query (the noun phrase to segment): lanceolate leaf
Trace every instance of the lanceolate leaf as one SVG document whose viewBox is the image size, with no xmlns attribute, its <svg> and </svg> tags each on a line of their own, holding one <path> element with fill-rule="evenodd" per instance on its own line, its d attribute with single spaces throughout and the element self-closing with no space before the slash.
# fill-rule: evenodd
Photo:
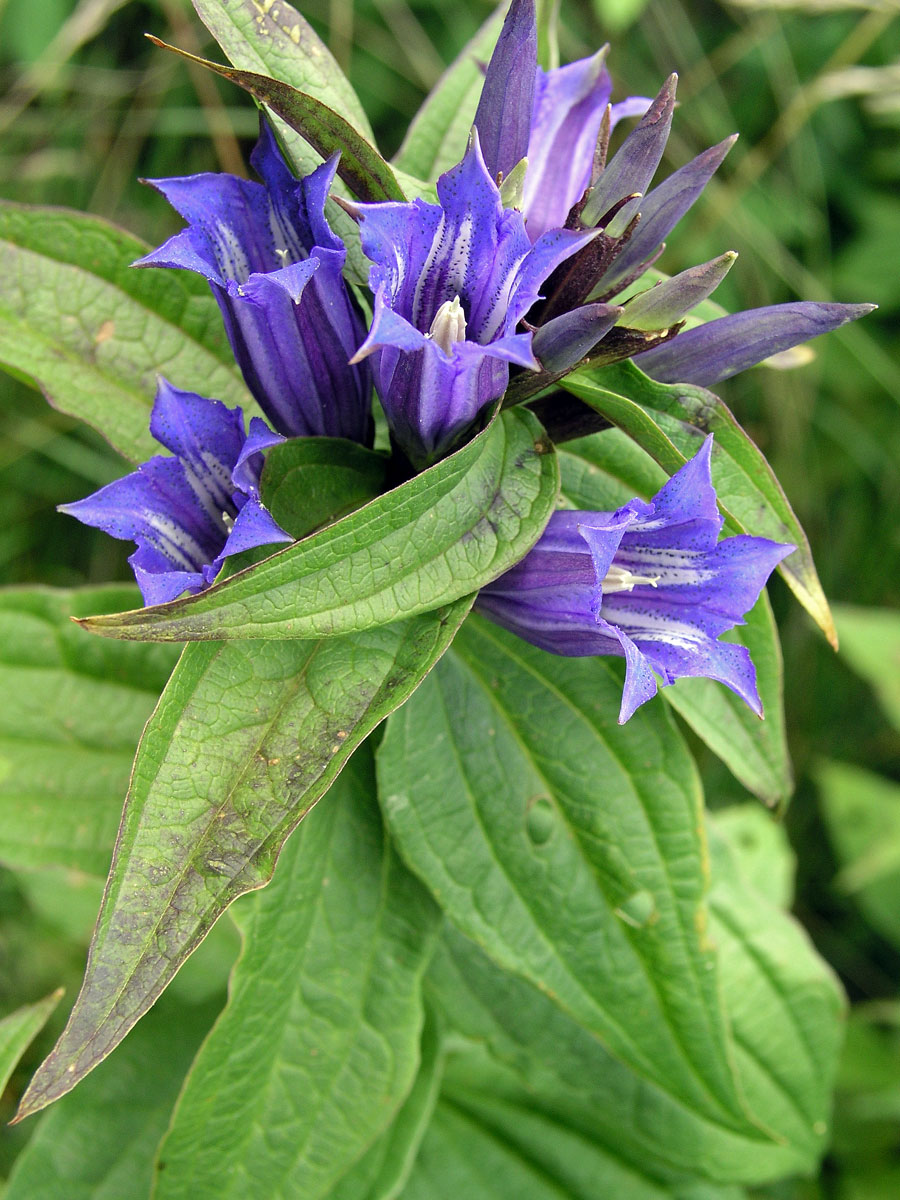
<svg viewBox="0 0 900 1200">
<path fill-rule="evenodd" d="M 661 384 L 647 378 L 632 362 L 623 362 L 595 371 L 576 371 L 561 381 L 561 385 L 635 437 L 671 474 L 670 452 L 660 439 L 664 436 L 685 460 L 696 451 L 701 437 L 714 433 L 713 477 L 722 507 L 732 518 L 737 530 L 796 545 L 797 549 L 777 569 L 833 645 L 837 645 L 833 620 L 815 569 L 808 540 L 767 461 L 719 397 L 705 389 L 689 384 Z M 640 408 L 657 428 L 657 432 L 645 432 L 646 421 L 631 414 L 622 415 L 628 402 Z"/>
<path fill-rule="evenodd" d="M 134 587 L 117 586 L 64 590 L 13 588 L 0 592 L 0 713 L 0 863 L 16 867 L 66 867 L 103 877 L 107 872 L 136 747 L 143 728 L 177 659 L 177 647 L 101 642 L 74 626 L 70 616 L 135 603 L 140 595 Z"/>
<path fill-rule="evenodd" d="M 282 854 L 271 887 L 233 910 L 245 944 L 229 985 L 229 1003 L 194 1064 L 160 1153 L 156 1200 L 196 1200 L 202 1196 L 245 1199 L 249 1178 L 257 1195 L 277 1200 L 301 1195 L 305 1200 L 332 1197 L 334 1184 L 386 1128 L 411 1087 L 417 1069 L 423 1018 L 421 977 L 431 953 L 440 913 L 418 881 L 404 868 L 386 840 L 376 802 L 371 753 L 362 747 L 335 785 L 327 803 L 312 812 Z"/>
<path fill-rule="evenodd" d="M 873 689 L 885 713 L 896 729 L 900 730 L 900 613 L 895 609 L 875 608 L 843 604 L 835 608 L 841 642 L 841 649 L 847 662 Z"/>
<path fill-rule="evenodd" d="M 163 372 L 176 386 L 244 406 L 249 415 L 259 412 L 237 373 L 222 327 L 218 308 L 205 283 L 184 271 L 133 271 L 129 265 L 149 247 L 100 219 L 61 209 L 33 208 L 0 201 L 0 363 L 39 385 L 53 406 L 94 426 L 124 457 L 140 462 L 159 450 L 147 428 L 158 374 Z"/>
<path fill-rule="evenodd" d="M 426 1132 L 437 1101 L 444 1062 L 443 1025 L 426 1010 L 426 1022 L 422 1033 L 420 1066 L 414 1084 L 390 1128 L 346 1174 L 333 1189 L 331 1200 L 398 1200 L 412 1170 L 420 1144 Z"/>
<path fill-rule="evenodd" d="M 142 738 L 83 987 L 63 1036 L 33 1080 L 20 1111 L 24 1117 L 65 1093 L 106 1056 L 146 1011 L 233 899 L 268 882 L 284 840 L 330 785 L 353 750 L 386 715 L 407 698 L 448 645 L 471 601 L 465 600 L 450 608 L 360 635 L 327 641 L 205 644 L 187 648 Z"/>
<path fill-rule="evenodd" d="M 529 1126 L 546 1123 L 607 1165 L 672 1195 L 678 1180 L 700 1177 L 715 1182 L 759 1183 L 812 1169 L 822 1148 L 821 1112 L 828 1100 L 838 1023 L 836 992 L 827 968 L 788 916 L 775 911 L 736 878 L 733 863 L 726 864 L 734 879 L 721 881 L 734 905 L 746 908 L 747 944 L 716 924 L 719 963 L 726 997 L 737 1004 L 729 1009 L 730 1027 L 747 1099 L 776 1131 L 771 1139 L 760 1139 L 758 1131 L 725 1129 L 613 1058 L 595 1037 L 531 984 L 497 968 L 475 945 L 448 928 L 427 975 L 428 994 L 449 1025 L 481 1049 L 448 1056 L 442 1094 L 474 1119 L 503 1130 L 507 1141 L 527 1151 Z M 743 1047 L 759 1044 L 758 1029 L 780 1045 L 781 1064 L 756 1060 Z M 816 1038 L 821 1030 L 821 1068 L 809 1072 L 808 1043 Z M 710 906 L 719 914 L 718 884 L 714 884 Z M 766 1011 L 766 1026 L 754 1017 L 753 1004 Z M 777 953 L 764 952 L 766 929 Z M 631 1196 L 623 1187 L 607 1194 Z"/>
<path fill-rule="evenodd" d="M 3 1200 L 145 1200 L 152 1186 L 154 1156 L 194 1053 L 214 1018 L 221 999 L 201 1005 L 178 1004 L 167 995 L 138 1030 L 83 1087 L 44 1116 L 15 1164 Z"/>
<path fill-rule="evenodd" d="M 230 60 L 236 67 L 271 75 L 313 96 L 336 111 L 371 141 L 374 137 L 367 116 L 351 85 L 331 53 L 306 20 L 295 8 L 281 0 L 271 3 L 266 0 L 192 0 L 197 13 Z"/>
<path fill-rule="evenodd" d="M 268 106 L 294 130 L 302 135 L 323 159 L 340 151 L 341 157 L 337 168 L 339 176 L 359 199 L 367 202 L 388 200 L 403 201 L 405 197 L 389 167 L 374 148 L 338 113 L 316 98 L 281 81 L 253 72 L 229 68 L 179 49 L 151 36 L 153 43 L 213 72 L 245 89 L 259 102 Z"/>
<path fill-rule="evenodd" d="M 462 450 L 352 514 L 199 595 L 149 609 L 88 621 L 92 631 L 113 637 L 174 640 L 332 636 L 372 628 L 452 602 L 482 586 L 519 560 L 540 535 L 555 505 L 558 487 L 557 459 L 536 418 L 522 408 L 506 412 Z"/>
<path fill-rule="evenodd" d="M 699 786 L 691 759 L 659 704 L 618 727 L 621 675 L 606 659 L 562 659 L 545 654 L 476 618 L 463 628 L 450 656 L 389 726 L 379 754 L 379 794 L 389 825 L 404 858 L 430 888 L 452 920 L 501 966 L 531 980 L 632 1069 L 711 1122 L 766 1139 L 743 1108 L 731 1068 L 725 1020 L 720 1008 L 713 949 L 702 934 L 706 894 Z"/>
<path fill-rule="evenodd" d="M 693 730 L 722 760 L 746 788 L 772 807 L 786 803 L 793 790 L 793 777 L 786 739 L 783 697 L 783 663 L 777 628 L 767 595 L 763 593 L 756 605 L 746 616 L 746 625 L 738 627 L 722 639 L 746 646 L 756 667 L 758 687 L 764 710 L 763 722 L 730 690 L 710 680 L 684 679 L 661 693 Z"/>
<path fill-rule="evenodd" d="M 339 114 L 368 141 L 374 143 L 374 137 L 367 117 L 357 96 L 331 53 L 302 15 L 283 0 L 274 5 L 266 0 L 193 0 L 194 8 L 235 68 L 272 76 L 315 98 Z M 361 286 L 366 283 L 370 264 L 361 251 L 357 223 L 330 199 L 326 205 L 326 216 L 333 230 L 345 243 L 348 254 L 345 273 Z M 308 174 L 319 164 L 320 157 L 303 137 L 278 118 L 273 120 L 290 163 L 298 175 Z"/>
<path fill-rule="evenodd" d="M 4 1091 L 12 1074 L 29 1045 L 46 1023 L 62 996 L 64 992 L 60 989 L 43 999 L 32 1004 L 25 1005 L 14 1012 L 0 1019 L 0 1094 Z"/>
<path fill-rule="evenodd" d="M 503 23 L 505 6 L 501 5 L 486 21 L 482 27 L 438 81 L 416 115 L 394 160 L 399 168 L 421 179 L 433 180 L 460 160 L 464 153 L 484 81 L 483 65 L 488 62 Z"/>
<path fill-rule="evenodd" d="M 726 640 L 735 640 L 748 648 L 757 670 L 757 682 L 766 718 L 763 722 L 731 691 L 715 681 L 700 678 L 679 680 L 677 685 L 663 689 L 661 693 L 749 790 L 770 806 L 784 802 L 792 791 L 792 774 L 785 733 L 782 660 L 778 635 L 768 600 L 764 595 L 746 618 L 747 624 L 728 634 Z M 655 464 L 618 430 L 611 430 L 568 444 L 560 454 L 563 494 L 575 508 L 600 511 L 614 510 L 637 495 L 648 500 L 665 481 Z"/>
</svg>

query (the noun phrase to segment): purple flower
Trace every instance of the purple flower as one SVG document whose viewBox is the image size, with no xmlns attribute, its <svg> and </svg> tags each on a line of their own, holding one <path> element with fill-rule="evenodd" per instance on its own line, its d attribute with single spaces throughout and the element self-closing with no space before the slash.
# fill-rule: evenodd
<svg viewBox="0 0 900 1200">
<path fill-rule="evenodd" d="M 486 169 L 476 133 L 462 162 L 441 177 L 437 185 L 439 205 L 424 202 L 360 204 L 351 209 L 360 220 L 362 248 L 373 262 L 369 284 L 375 296 L 372 327 L 353 361 L 373 355 L 377 387 L 393 436 L 413 464 L 420 468 L 447 452 L 485 406 L 502 395 L 507 385 L 510 363 L 536 370 L 531 331 L 515 332 L 518 323 L 536 301 L 541 283 L 556 267 L 595 235 L 557 230 L 531 244 L 520 212 L 503 207 L 497 186 Z"/>
<path fill-rule="evenodd" d="M 623 723 L 658 690 L 684 676 L 702 676 L 721 681 L 762 716 L 754 666 L 745 647 L 717 640 L 722 633 L 743 622 L 741 617 L 754 605 L 773 568 L 796 547 L 746 535 L 717 540 L 722 524 L 710 475 L 711 436 L 649 503 L 636 498 L 613 513 L 561 511 L 554 514 L 537 544 L 522 561 L 480 592 L 476 606 L 483 614 L 540 648 L 565 656 L 616 655 L 626 659 L 626 676 L 619 721 Z"/>
<path fill-rule="evenodd" d="M 277 524 L 259 500 L 259 478 L 265 449 L 284 440 L 259 418 L 252 418 L 247 436 L 241 408 L 229 409 L 222 402 L 179 390 L 160 377 L 150 424 L 151 434 L 175 456 L 156 455 L 133 472 L 80 501 L 60 506 L 60 510 L 119 539 L 134 540 L 138 549 L 128 558 L 147 605 L 170 601 L 184 592 L 197 593 L 212 584 L 226 557 L 262 545 L 293 540 Z"/>
<path fill-rule="evenodd" d="M 136 265 L 186 268 L 204 275 L 218 301 L 234 353 L 249 388 L 274 427 L 286 436 L 338 436 L 364 443 L 371 443 L 371 376 L 367 366 L 349 366 L 348 361 L 364 335 L 366 325 L 341 276 L 347 251 L 325 222 L 324 206 L 337 166 L 336 156 L 299 182 L 287 168 L 268 125 L 261 120 L 260 140 L 250 159 L 264 184 L 228 175 L 207 174 L 150 181 L 190 224 L 158 249 L 139 260 Z"/>
</svg>

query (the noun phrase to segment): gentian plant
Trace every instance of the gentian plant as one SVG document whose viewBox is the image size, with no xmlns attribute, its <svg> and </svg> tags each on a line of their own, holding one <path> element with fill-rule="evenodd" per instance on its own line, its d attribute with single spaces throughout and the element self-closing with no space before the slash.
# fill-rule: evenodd
<svg viewBox="0 0 900 1200">
<path fill-rule="evenodd" d="M 58 864 L 98 874 L 113 857 L 82 988 L 59 1040 L 30 1083 L 19 1113 L 75 1114 L 83 1079 L 138 1025 L 104 1070 L 146 1079 L 153 1113 L 127 1157 L 134 1195 L 366 1199 L 445 1196 L 713 1197 L 811 1170 L 823 1151 L 842 1001 L 834 980 L 794 922 L 748 883 L 703 800 L 684 725 L 753 793 L 774 806 L 789 794 L 778 639 L 764 587 L 775 568 L 828 638 L 834 631 L 806 537 L 767 461 L 710 385 L 868 312 L 870 305 L 799 302 L 726 315 L 704 304 L 736 259 L 731 252 L 668 278 L 657 266 L 666 241 L 724 160 L 732 137 L 655 182 L 676 113 L 674 74 L 653 98 L 622 95 L 609 47 L 568 65 L 538 64 L 540 30 L 532 0 L 497 13 L 429 96 L 392 164 L 379 155 L 356 96 L 310 25 L 282 0 L 193 0 L 233 66 L 202 64 L 251 92 L 263 111 L 252 180 L 213 173 L 151 181 L 188 224 L 150 253 L 93 220 L 124 307 L 102 312 L 67 383 L 45 381 L 58 406 L 97 425 L 136 469 L 62 511 L 127 541 L 140 594 L 94 587 L 50 602 L 59 645 L 114 713 L 126 682 L 172 673 L 148 703 L 115 846 L 106 823 L 82 826 Z M 215 980 L 198 1006 L 175 987 L 142 1022 L 205 936 L 222 939 L 232 901 L 264 887 L 231 910 L 244 942 L 224 1000 Z M 153 337 L 129 338 L 127 304 L 145 311 Z M 4 1196 L 18 1200 L 43 1150 L 33 1152 Z M 170 1047 L 159 1023 L 170 1003 L 179 1030 Z M 10 363 L 43 382 L 49 364 Z M 449 143 L 455 165 L 430 170 Z"/>
</svg>

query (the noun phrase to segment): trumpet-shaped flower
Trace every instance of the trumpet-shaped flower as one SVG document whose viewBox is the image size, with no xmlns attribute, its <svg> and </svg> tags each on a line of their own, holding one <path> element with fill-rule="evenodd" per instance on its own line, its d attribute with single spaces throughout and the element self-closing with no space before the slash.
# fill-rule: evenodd
<svg viewBox="0 0 900 1200">
<path fill-rule="evenodd" d="M 347 251 L 325 221 L 324 207 L 337 165 L 337 155 L 299 182 L 286 166 L 268 124 L 261 120 L 260 140 L 250 160 L 264 184 L 225 174 L 207 174 L 150 181 L 190 224 L 158 249 L 140 259 L 136 265 L 186 268 L 205 276 L 221 309 L 230 343 L 249 388 L 275 429 L 287 436 L 338 436 L 365 443 L 371 441 L 371 375 L 367 365 L 351 366 L 347 363 L 366 331 L 362 316 L 341 275 Z"/>
<path fill-rule="evenodd" d="M 259 480 L 264 450 L 284 440 L 259 418 L 252 418 L 246 435 L 241 408 L 230 409 L 220 402 L 177 389 L 161 377 L 151 417 L 151 433 L 174 457 L 157 455 L 131 473 L 82 500 L 61 506 L 60 510 L 115 537 L 136 542 L 137 548 L 129 560 L 146 604 L 164 603 L 184 593 L 197 593 L 212 584 L 226 557 L 262 545 L 291 540 L 259 500 Z"/>
<path fill-rule="evenodd" d="M 530 330 L 517 331 L 517 324 L 537 300 L 541 283 L 563 261 L 593 237 L 593 232 L 552 231 L 531 245 L 521 212 L 503 207 L 497 185 L 486 169 L 476 133 L 461 163 L 442 176 L 437 185 L 438 202 L 357 204 L 351 210 L 359 219 L 363 250 L 372 261 L 369 284 L 375 296 L 372 326 L 353 361 L 373 356 L 376 383 L 393 437 L 416 467 L 422 467 L 447 452 L 487 404 L 504 394 L 511 364 L 537 370 Z"/>
<path fill-rule="evenodd" d="M 658 690 L 684 676 L 704 676 L 722 682 L 762 716 L 754 666 L 745 647 L 717 640 L 722 633 L 742 623 L 742 616 L 754 605 L 772 570 L 795 547 L 745 535 L 717 541 L 722 524 L 710 475 L 711 436 L 649 503 L 636 498 L 613 513 L 560 511 L 554 514 L 541 538 L 522 561 L 480 592 L 476 607 L 492 620 L 547 651 L 565 656 L 618 655 L 626 659 L 626 675 L 619 721 L 623 723 Z"/>
</svg>

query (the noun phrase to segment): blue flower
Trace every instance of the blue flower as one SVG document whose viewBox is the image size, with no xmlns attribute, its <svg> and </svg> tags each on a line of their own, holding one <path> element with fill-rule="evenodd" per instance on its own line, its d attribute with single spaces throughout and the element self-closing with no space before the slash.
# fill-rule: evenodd
<svg viewBox="0 0 900 1200">
<path fill-rule="evenodd" d="M 722 524 L 710 475 L 711 436 L 649 503 L 635 498 L 614 513 L 562 511 L 555 513 L 536 545 L 522 561 L 480 592 L 476 607 L 488 617 L 528 641 L 552 653 L 569 656 L 616 655 L 626 659 L 626 676 L 619 721 L 623 723 L 658 690 L 684 676 L 703 676 L 723 682 L 761 716 L 755 669 L 746 647 L 717 640 L 722 633 L 742 623 L 742 616 L 754 605 L 773 568 L 796 547 L 746 535 L 717 540 Z"/>
<path fill-rule="evenodd" d="M 359 218 L 363 251 L 373 261 L 369 283 L 375 297 L 372 325 L 353 362 L 373 356 L 377 388 L 394 438 L 415 467 L 423 467 L 448 451 L 487 404 L 503 395 L 512 363 L 535 371 L 539 366 L 531 350 L 532 332 L 515 328 L 537 299 L 541 283 L 553 270 L 594 236 L 593 232 L 554 231 L 531 244 L 520 212 L 503 207 L 497 186 L 486 169 L 476 133 L 461 163 L 443 175 L 437 183 L 438 202 L 356 204 L 349 209 Z"/>
<path fill-rule="evenodd" d="M 212 584 L 226 557 L 262 545 L 293 540 L 277 524 L 259 499 L 259 480 L 264 450 L 284 440 L 259 418 L 252 418 L 246 435 L 241 408 L 229 409 L 222 402 L 179 390 L 160 377 L 150 425 L 152 435 L 175 456 L 156 455 L 133 472 L 80 501 L 60 506 L 60 510 L 117 538 L 134 541 L 138 547 L 129 560 L 146 604 L 166 603 L 185 592 L 196 593 Z"/>
<path fill-rule="evenodd" d="M 207 174 L 150 181 L 190 224 L 158 249 L 139 260 L 136 265 L 186 268 L 204 275 L 218 301 L 234 353 L 249 388 L 275 429 L 287 436 L 334 436 L 371 443 L 371 375 L 368 367 L 347 364 L 366 331 L 362 316 L 341 275 L 347 251 L 325 222 L 324 207 L 337 165 L 337 155 L 299 182 L 287 168 L 268 125 L 261 120 L 260 140 L 250 160 L 265 184 L 226 175 Z"/>
</svg>

